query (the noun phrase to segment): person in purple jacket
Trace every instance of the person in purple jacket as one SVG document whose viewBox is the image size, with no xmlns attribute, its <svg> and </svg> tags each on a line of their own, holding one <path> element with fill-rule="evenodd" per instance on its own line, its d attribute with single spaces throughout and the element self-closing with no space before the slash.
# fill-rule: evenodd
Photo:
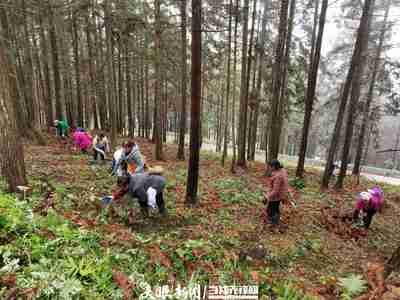
<svg viewBox="0 0 400 300">
<path fill-rule="evenodd" d="M 72 137 L 73 139 L 73 141 L 76 147 L 80 149 L 82 153 L 87 153 L 87 152 L 89 148 L 92 144 L 92 138 L 88 133 L 83 130 L 83 131 L 78 128 L 74 133 Z"/>
<path fill-rule="evenodd" d="M 384 198 L 383 192 L 380 187 L 374 187 L 374 188 L 367 191 L 368 192 L 363 192 L 358 195 L 355 208 L 353 214 L 353 221 L 358 222 L 361 212 L 363 215 L 363 224 L 366 229 L 368 229 L 376 212 L 380 210 L 382 206 Z"/>
</svg>

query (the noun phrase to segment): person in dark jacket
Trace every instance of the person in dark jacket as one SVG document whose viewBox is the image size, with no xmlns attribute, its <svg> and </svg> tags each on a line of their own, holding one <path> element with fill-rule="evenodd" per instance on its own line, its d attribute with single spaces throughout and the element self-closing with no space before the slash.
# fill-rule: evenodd
<svg viewBox="0 0 400 300">
<path fill-rule="evenodd" d="M 163 176 L 154 174 L 143 173 L 141 174 L 136 174 L 124 176 L 120 176 L 118 179 L 118 183 L 119 189 L 110 197 L 104 197 L 103 202 L 119 201 L 127 192 L 132 198 L 137 198 L 143 214 L 146 218 L 149 214 L 148 209 L 149 207 L 153 208 L 158 207 L 159 212 L 161 215 L 165 215 L 166 211 L 163 193 L 166 184 L 166 180 Z"/>
<path fill-rule="evenodd" d="M 267 217 L 269 222 L 275 227 L 279 225 L 280 219 L 280 202 L 288 200 L 288 191 L 289 187 L 288 182 L 288 175 L 286 171 L 278 160 L 274 159 L 269 162 L 268 165 L 272 172 L 271 188 L 269 193 L 264 194 L 265 199 L 265 203 L 268 203 L 267 210 Z"/>
</svg>

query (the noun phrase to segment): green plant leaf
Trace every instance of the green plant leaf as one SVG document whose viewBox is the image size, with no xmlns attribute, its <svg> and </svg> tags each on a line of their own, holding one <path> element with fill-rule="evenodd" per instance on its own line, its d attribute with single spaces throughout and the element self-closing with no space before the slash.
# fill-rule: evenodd
<svg viewBox="0 0 400 300">
<path fill-rule="evenodd" d="M 367 288 L 367 281 L 363 280 L 361 275 L 358 275 L 352 274 L 347 277 L 341 278 L 339 278 L 339 286 L 344 290 L 344 294 L 346 294 L 350 296 L 357 296 Z"/>
</svg>

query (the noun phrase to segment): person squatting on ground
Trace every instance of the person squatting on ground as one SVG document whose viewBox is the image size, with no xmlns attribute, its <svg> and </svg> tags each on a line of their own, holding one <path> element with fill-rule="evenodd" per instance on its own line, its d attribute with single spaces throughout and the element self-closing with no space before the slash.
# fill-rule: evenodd
<svg viewBox="0 0 400 300">
<path fill-rule="evenodd" d="M 382 206 L 384 199 L 383 192 L 380 187 L 374 187 L 373 189 L 369 189 L 367 192 L 363 192 L 358 195 L 355 208 L 353 214 L 353 221 L 358 222 L 361 213 L 363 217 L 363 224 L 366 229 L 368 229 L 376 212 L 380 210 Z"/>
<path fill-rule="evenodd" d="M 88 150 L 92 144 L 92 137 L 82 128 L 80 128 L 78 127 L 73 134 L 72 137 L 74 144 L 77 148 L 79 148 L 82 153 L 87 153 Z"/>
<path fill-rule="evenodd" d="M 110 143 L 107 137 L 102 133 L 101 132 L 98 136 L 97 134 L 93 140 L 93 157 L 96 162 L 99 155 L 101 161 L 104 161 L 106 153 L 108 153 L 110 150 Z"/>
<path fill-rule="evenodd" d="M 272 172 L 271 189 L 269 193 L 265 193 L 264 196 L 265 197 L 264 204 L 268 203 L 267 210 L 267 219 L 273 227 L 277 227 L 280 222 L 280 202 L 288 200 L 288 175 L 286 171 L 278 160 L 274 159 L 269 162 L 268 165 Z"/>
<path fill-rule="evenodd" d="M 148 218 L 149 212 L 149 207 L 154 208 L 158 207 L 159 213 L 162 215 L 166 215 L 166 211 L 163 193 L 166 183 L 165 177 L 153 174 L 144 173 L 142 174 L 137 174 L 118 177 L 118 183 L 119 189 L 110 196 L 104 197 L 102 202 L 117 202 L 127 193 L 133 198 L 137 198 L 143 215 Z"/>
<path fill-rule="evenodd" d="M 112 168 L 112 174 L 118 176 L 125 175 L 125 173 L 129 173 L 130 175 L 143 173 L 145 166 L 144 160 L 142 155 L 137 144 L 133 141 L 128 141 L 123 143 L 122 148 L 118 150 L 114 153 L 114 156 Z"/>
<path fill-rule="evenodd" d="M 56 132 L 58 137 L 59 136 L 62 138 L 64 138 L 68 136 L 68 132 L 69 126 L 67 122 L 68 121 L 62 120 L 55 120 L 54 123 L 54 127 L 56 127 Z"/>
</svg>

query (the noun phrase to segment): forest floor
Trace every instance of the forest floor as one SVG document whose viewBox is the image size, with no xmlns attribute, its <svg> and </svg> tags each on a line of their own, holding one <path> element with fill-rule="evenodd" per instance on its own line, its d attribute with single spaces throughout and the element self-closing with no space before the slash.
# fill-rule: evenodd
<svg viewBox="0 0 400 300">
<path fill-rule="evenodd" d="M 187 162 L 176 160 L 176 147 L 169 145 L 164 148 L 165 161 L 152 161 L 153 145 L 144 140 L 137 141 L 150 166 L 163 166 L 167 180 L 165 197 L 169 216 L 161 218 L 155 210 L 147 220 L 140 215 L 138 204 L 126 198 L 121 205 L 103 207 L 100 200 L 103 195 L 110 195 L 116 180 L 110 176 L 110 164 L 90 164 L 91 157 L 73 152 L 50 136 L 48 146 L 26 146 L 26 166 L 33 192 L 26 202 L 4 194 L 0 196 L 0 299 L 16 297 L 31 299 L 135 299 L 148 287 L 187 285 L 197 283 L 203 285 L 258 285 L 260 299 L 349 299 L 369 286 L 360 277 L 368 281 L 367 262 L 379 263 L 387 259 L 399 245 L 400 231 L 400 188 L 382 184 L 386 196 L 383 211 L 377 214 L 368 233 L 335 220 L 335 213 L 350 211 L 357 193 L 372 186 L 365 179 L 356 187 L 349 179 L 343 192 L 319 190 L 319 170 L 308 169 L 304 182 L 293 179 L 294 170 L 289 168 L 291 188 L 291 203 L 282 206 L 283 233 L 275 233 L 265 230 L 262 221 L 263 203 L 263 190 L 267 189 L 269 179 L 264 176 L 264 164 L 257 162 L 249 163 L 248 169 L 231 175 L 229 163 L 224 168 L 215 154 L 202 151 L 200 166 L 199 205 L 188 209 L 184 204 Z M 136 213 L 133 220 L 126 214 L 128 206 L 134 208 Z M 350 289 L 355 285 L 362 286 L 355 292 Z"/>
</svg>

